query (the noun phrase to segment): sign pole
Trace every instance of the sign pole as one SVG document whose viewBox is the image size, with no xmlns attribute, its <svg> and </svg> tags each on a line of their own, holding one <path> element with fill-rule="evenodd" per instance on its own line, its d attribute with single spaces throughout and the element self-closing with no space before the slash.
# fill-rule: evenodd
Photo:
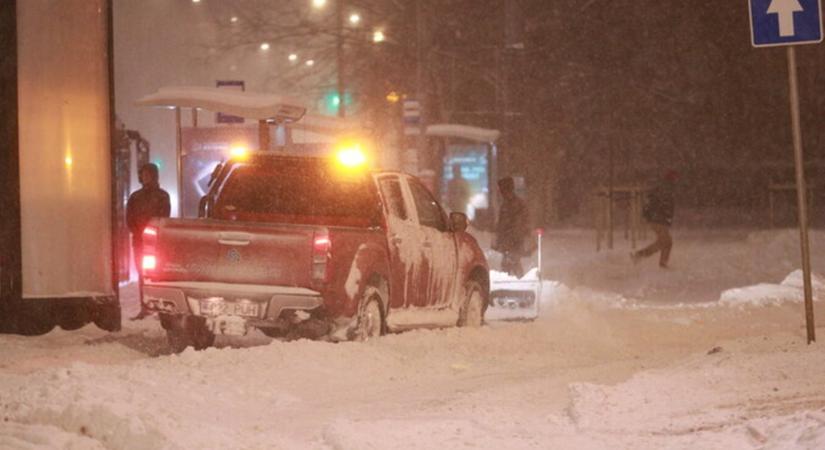
<svg viewBox="0 0 825 450">
<path fill-rule="evenodd" d="M 536 230 L 537 236 L 537 270 L 537 277 L 538 281 L 537 294 L 537 298 L 535 299 L 536 319 L 540 314 L 541 308 L 541 304 L 543 293 L 542 260 L 542 256 L 543 228 L 539 228 Z"/>
<path fill-rule="evenodd" d="M 183 155 L 182 140 L 182 115 L 180 107 L 175 107 L 176 139 L 176 161 L 177 183 L 177 197 L 178 217 L 182 218 L 184 217 L 183 204 L 183 176 L 182 159 Z"/>
<path fill-rule="evenodd" d="M 787 53 L 788 69 L 789 77 L 790 105 L 792 124 L 798 204 L 798 215 L 800 231 L 803 277 L 807 338 L 808 345 L 816 341 L 812 295 L 810 252 L 808 229 L 807 198 L 807 191 L 804 168 L 799 106 L 796 55 L 794 46 L 787 46 Z"/>
<path fill-rule="evenodd" d="M 613 213 L 614 211 L 613 207 L 614 195 L 614 150 L 612 144 L 609 147 L 609 159 L 608 164 L 609 166 L 607 198 L 607 215 L 608 229 L 607 242 L 608 250 L 613 250 L 614 246 L 614 217 Z"/>
<path fill-rule="evenodd" d="M 800 119 L 797 68 L 795 46 L 802 44 L 817 44 L 823 42 L 822 13 L 822 0 L 749 0 L 749 9 L 751 32 L 751 42 L 754 47 L 764 47 L 787 46 L 787 53 L 789 84 L 790 110 L 791 114 L 798 202 L 798 216 L 800 232 L 807 335 L 808 344 L 815 342 L 815 330 L 812 297 L 810 251 L 808 232 L 807 189 L 805 179 Z"/>
</svg>

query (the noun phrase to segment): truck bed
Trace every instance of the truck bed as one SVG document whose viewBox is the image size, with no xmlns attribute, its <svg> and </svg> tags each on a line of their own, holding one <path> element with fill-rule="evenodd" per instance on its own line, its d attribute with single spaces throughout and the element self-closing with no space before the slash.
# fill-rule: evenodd
<svg viewBox="0 0 825 450">
<path fill-rule="evenodd" d="M 325 232 L 325 228 L 320 226 L 252 223 L 204 219 L 161 219 L 154 222 L 158 230 L 156 251 L 157 269 L 151 278 L 152 282 L 165 282 L 180 281 L 306 287 L 311 287 L 313 235 Z"/>
</svg>

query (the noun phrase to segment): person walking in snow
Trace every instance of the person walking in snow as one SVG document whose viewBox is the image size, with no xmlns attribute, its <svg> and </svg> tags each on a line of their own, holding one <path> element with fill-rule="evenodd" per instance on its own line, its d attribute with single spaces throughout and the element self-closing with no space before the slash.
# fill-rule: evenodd
<svg viewBox="0 0 825 450">
<path fill-rule="evenodd" d="M 662 269 L 668 268 L 670 254 L 673 244 L 670 230 L 673 220 L 675 207 L 674 196 L 675 183 L 678 179 L 678 173 L 673 170 L 668 170 L 649 195 L 648 200 L 642 211 L 643 216 L 656 236 L 656 240 L 648 246 L 630 255 L 634 264 L 645 258 L 660 252 L 659 265 Z"/>
<path fill-rule="evenodd" d="M 127 225 L 132 236 L 132 245 L 135 262 L 139 277 L 139 286 L 141 302 L 141 308 L 140 313 L 132 319 L 137 320 L 144 318 L 149 314 L 142 302 L 142 294 L 143 280 L 141 267 L 142 257 L 142 238 L 144 229 L 153 217 L 169 217 L 171 208 L 169 194 L 159 186 L 159 171 L 157 165 L 149 163 L 140 167 L 139 178 L 142 188 L 131 194 L 127 202 L 126 215 Z"/>
<path fill-rule="evenodd" d="M 529 226 L 529 215 L 526 203 L 516 195 L 514 179 L 510 176 L 499 180 L 498 185 L 502 200 L 496 230 L 496 234 L 493 246 L 493 250 L 501 252 L 503 256 L 501 267 L 502 271 L 520 278 L 525 274 L 521 262 L 525 252 L 525 240 L 528 236 Z"/>
</svg>

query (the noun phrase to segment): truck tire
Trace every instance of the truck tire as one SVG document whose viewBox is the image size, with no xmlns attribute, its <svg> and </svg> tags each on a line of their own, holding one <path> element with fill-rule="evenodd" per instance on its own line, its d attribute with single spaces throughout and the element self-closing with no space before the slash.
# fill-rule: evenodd
<svg viewBox="0 0 825 450">
<path fill-rule="evenodd" d="M 164 327 L 167 333 L 167 338 L 170 348 L 173 353 L 180 353 L 190 346 L 198 351 L 203 350 L 213 345 L 215 340 L 215 335 L 206 325 L 206 320 L 200 317 L 188 316 L 190 317 L 172 318 L 166 317 Z"/>
<path fill-rule="evenodd" d="M 363 296 L 361 304 L 359 307 L 357 327 L 355 333 L 354 340 L 364 342 L 379 337 L 384 334 L 386 328 L 384 321 L 385 320 L 382 308 L 382 299 L 379 290 L 373 287 L 368 287 Z"/>
<path fill-rule="evenodd" d="M 69 331 L 73 331 L 81 328 L 91 321 L 88 313 L 85 307 L 81 305 L 63 305 L 55 308 L 55 313 L 57 324 L 63 329 Z"/>
<path fill-rule="evenodd" d="M 15 327 L 15 332 L 24 336 L 36 336 L 43 335 L 50 332 L 56 325 L 50 314 L 43 316 L 32 315 L 27 312 L 20 315 L 16 318 Z"/>
<path fill-rule="evenodd" d="M 465 285 L 464 290 L 465 296 L 459 315 L 459 319 L 457 325 L 460 327 L 481 327 L 484 323 L 484 317 L 487 301 L 484 291 L 480 284 L 474 280 L 470 280 Z"/>
<path fill-rule="evenodd" d="M 108 303 L 109 304 L 98 305 L 92 316 L 93 316 L 93 323 L 98 327 L 106 331 L 116 332 L 121 330 L 121 311 L 120 304 L 116 302 Z"/>
<path fill-rule="evenodd" d="M 55 319 L 51 305 L 45 304 L 31 305 L 33 304 L 20 303 L 11 315 L 10 319 L 12 332 L 26 336 L 37 336 L 45 334 L 51 331 L 56 325 Z"/>
<path fill-rule="evenodd" d="M 282 329 L 276 328 L 258 328 L 263 334 L 270 338 L 274 339 L 278 339 L 282 338 L 287 335 L 287 332 Z"/>
</svg>

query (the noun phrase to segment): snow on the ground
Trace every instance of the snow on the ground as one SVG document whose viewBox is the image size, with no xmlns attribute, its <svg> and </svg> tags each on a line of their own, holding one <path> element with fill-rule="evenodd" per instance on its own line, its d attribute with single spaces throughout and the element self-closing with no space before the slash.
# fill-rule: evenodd
<svg viewBox="0 0 825 450">
<path fill-rule="evenodd" d="M 546 232 L 543 299 L 538 319 L 526 322 L 492 321 L 482 329 L 423 330 L 388 336 L 366 343 L 280 342 L 257 333 L 241 339 L 219 338 L 215 349 L 169 356 L 157 318 L 125 323 L 123 332 L 110 334 L 89 326 L 75 332 L 56 330 L 42 337 L 0 336 L 0 448 L 134 449 L 177 448 L 259 449 L 500 448 L 624 448 L 825 449 L 825 348 L 805 343 L 802 308 L 799 303 L 798 242 L 790 231 L 747 233 L 675 233 L 673 269 L 661 272 L 652 260 L 633 267 L 624 248 L 596 255 L 590 234 L 582 231 Z M 127 314 L 134 313 L 134 288 L 126 292 Z M 824 234 L 812 233 L 814 249 L 825 242 Z M 825 302 L 815 302 L 816 313 L 825 318 Z M 822 266 L 822 253 L 815 251 L 814 271 Z M 767 291 L 759 285 L 773 285 L 769 301 L 761 301 Z M 815 293 L 823 292 L 820 278 L 815 279 Z M 493 274 L 500 283 L 517 281 Z"/>
<path fill-rule="evenodd" d="M 577 230 L 545 233 L 543 278 L 559 281 L 572 288 L 583 288 L 600 291 L 623 298 L 628 302 L 652 305 L 663 304 L 716 302 L 724 290 L 763 283 L 779 283 L 790 273 L 801 267 L 799 233 L 795 230 L 760 231 L 756 232 L 734 231 L 702 232 L 677 230 L 673 233 L 674 245 L 668 270 L 659 270 L 655 256 L 634 265 L 629 263 L 629 242 L 623 240 L 618 232 L 616 238 L 616 250 L 595 252 L 595 235 Z M 813 270 L 825 272 L 825 230 L 811 232 L 811 250 Z M 649 232 L 648 242 L 653 239 Z"/>
<path fill-rule="evenodd" d="M 761 283 L 757 285 L 731 289 L 722 293 L 720 297 L 720 303 L 731 305 L 753 304 L 758 305 L 777 304 L 790 301 L 795 302 L 804 302 L 804 286 L 802 270 L 795 270 L 779 283 Z M 817 299 L 822 298 L 825 293 L 825 282 L 820 275 L 813 273 L 811 283 L 813 296 Z"/>
</svg>

